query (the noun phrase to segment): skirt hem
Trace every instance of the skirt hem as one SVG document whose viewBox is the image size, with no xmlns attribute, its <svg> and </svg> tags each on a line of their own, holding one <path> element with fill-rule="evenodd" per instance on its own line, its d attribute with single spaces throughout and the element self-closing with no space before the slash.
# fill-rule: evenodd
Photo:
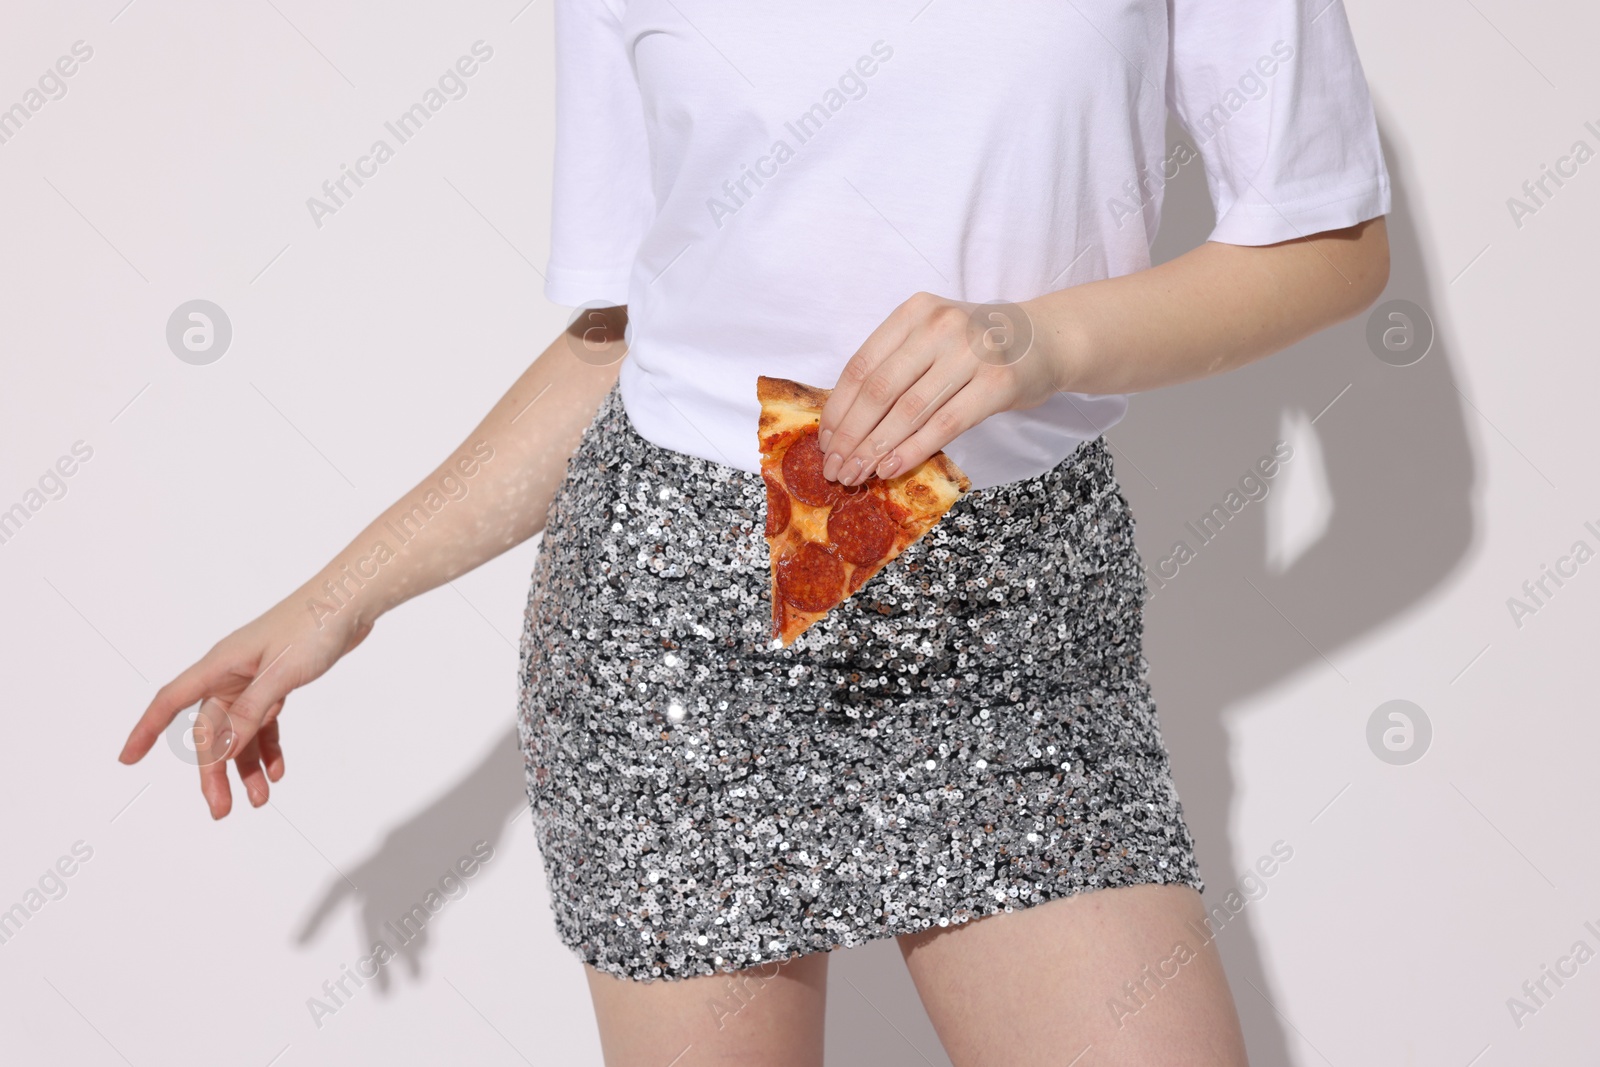
<svg viewBox="0 0 1600 1067">
<path fill-rule="evenodd" d="M 603 955 L 590 951 L 582 941 L 560 940 L 583 964 L 616 978 L 645 983 L 727 975 L 775 964 L 782 965 L 810 955 L 860 947 L 870 943 L 938 928 L 954 929 L 980 919 L 1031 909 L 1043 904 L 1102 890 L 1145 885 L 1181 885 L 1202 893 L 1205 885 L 1198 873 L 1141 871 L 1133 878 L 1097 885 L 1060 881 L 1031 896 L 1003 902 L 997 899 L 918 920 L 900 919 L 887 922 L 876 930 L 843 939 L 812 938 L 801 951 L 792 951 L 788 945 L 781 953 L 769 951 L 747 956 L 686 960 L 685 965 L 670 971 L 657 965 L 648 974 L 619 965 L 607 964 Z M 1156 877 L 1157 872 L 1171 876 Z"/>
</svg>

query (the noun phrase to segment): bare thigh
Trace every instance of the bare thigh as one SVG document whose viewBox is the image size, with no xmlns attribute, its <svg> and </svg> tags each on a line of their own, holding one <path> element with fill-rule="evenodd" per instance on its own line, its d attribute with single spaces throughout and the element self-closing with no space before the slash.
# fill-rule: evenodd
<svg viewBox="0 0 1600 1067">
<path fill-rule="evenodd" d="M 822 1065 L 827 953 L 819 953 L 730 974 L 645 983 L 621 979 L 585 966 L 607 1067 L 700 1067 L 738 1064 L 742 1067 L 818 1067 Z"/>
<path fill-rule="evenodd" d="M 955 1067 L 1044 1067 L 1177 1064 L 1193 1067 L 1244 1067 L 1247 1062 L 1235 1007 L 1215 946 L 1205 937 L 1201 896 L 1188 886 L 1141 885 L 1095 890 L 956 926 L 899 937 L 900 947 L 935 1028 Z"/>
</svg>

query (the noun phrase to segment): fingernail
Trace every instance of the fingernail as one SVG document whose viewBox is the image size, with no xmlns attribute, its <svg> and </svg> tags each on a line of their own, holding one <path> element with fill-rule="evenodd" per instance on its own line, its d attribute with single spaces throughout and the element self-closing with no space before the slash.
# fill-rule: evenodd
<svg viewBox="0 0 1600 1067">
<path fill-rule="evenodd" d="M 848 473 L 840 480 L 847 485 L 855 485 L 862 475 L 864 468 L 864 461 L 859 457 L 855 457 L 850 462 Z"/>
<path fill-rule="evenodd" d="M 831 438 L 831 430 L 824 429 L 819 432 L 818 440 L 818 444 L 821 451 L 826 452 L 829 446 Z"/>
<path fill-rule="evenodd" d="M 891 477 L 899 468 L 900 464 L 900 458 L 896 455 L 891 455 L 880 464 L 876 473 L 878 477 L 883 478 Z"/>
<path fill-rule="evenodd" d="M 823 471 L 825 479 L 832 480 L 836 480 L 840 467 L 843 462 L 843 457 L 837 453 L 830 453 L 826 458 Z"/>
</svg>

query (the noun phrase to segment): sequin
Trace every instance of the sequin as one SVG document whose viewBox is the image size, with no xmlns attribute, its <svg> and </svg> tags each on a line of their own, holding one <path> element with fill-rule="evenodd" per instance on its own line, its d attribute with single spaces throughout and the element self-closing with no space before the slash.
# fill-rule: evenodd
<svg viewBox="0 0 1600 1067">
<path fill-rule="evenodd" d="M 1159 728 L 1141 643 L 1145 586 L 1128 509 L 1103 438 L 1092 439 L 1040 477 L 969 493 L 937 526 L 786 650 L 771 642 L 764 485 L 759 475 L 658 447 L 634 432 L 613 389 L 580 442 L 551 506 L 530 589 L 522 636 L 519 729 L 530 805 L 560 940 L 600 971 L 642 981 L 719 973 L 1026 907 L 1085 890 L 1144 883 L 1204 886 Z"/>
</svg>

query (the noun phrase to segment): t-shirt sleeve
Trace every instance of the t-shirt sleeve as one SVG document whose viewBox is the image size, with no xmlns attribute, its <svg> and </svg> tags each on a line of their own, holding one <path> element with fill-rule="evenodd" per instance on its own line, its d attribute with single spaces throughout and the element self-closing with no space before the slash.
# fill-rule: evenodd
<svg viewBox="0 0 1600 1067">
<path fill-rule="evenodd" d="M 637 81 L 623 44 L 619 3 L 612 0 L 556 0 L 554 8 L 555 74 L 555 125 L 550 243 L 543 294 L 554 303 L 571 308 L 595 301 L 618 305 L 627 303 L 629 274 L 639 245 L 655 214 L 642 101 Z"/>
<path fill-rule="evenodd" d="M 1341 0 L 1168 0 L 1171 37 L 1167 102 L 1193 139 L 1203 161 L 1217 220 L 1208 240 L 1241 245 L 1264 245 L 1349 226 L 1390 211 L 1390 186 L 1368 88 Z"/>
</svg>

